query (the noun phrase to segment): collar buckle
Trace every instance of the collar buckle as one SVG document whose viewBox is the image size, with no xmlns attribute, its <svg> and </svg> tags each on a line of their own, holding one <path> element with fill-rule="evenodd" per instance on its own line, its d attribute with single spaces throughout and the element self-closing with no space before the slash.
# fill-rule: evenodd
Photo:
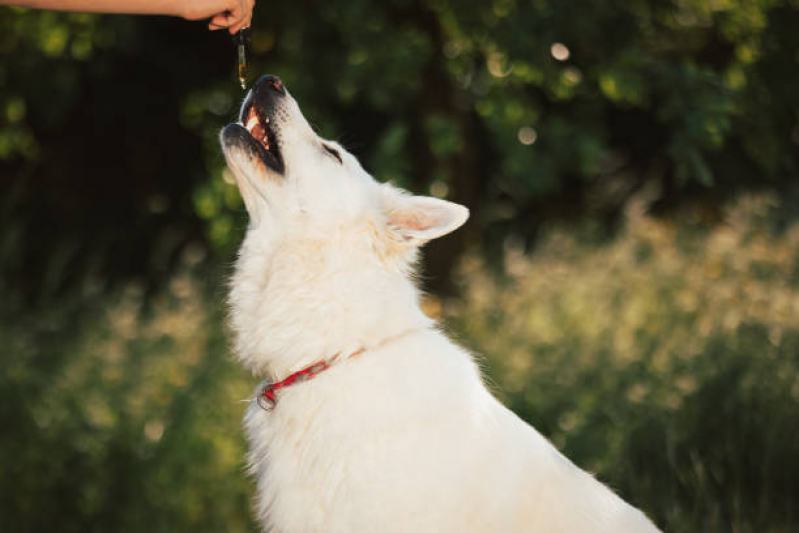
<svg viewBox="0 0 799 533">
<path fill-rule="evenodd" d="M 275 407 L 276 403 L 274 396 L 272 387 L 273 383 L 270 382 L 263 388 L 261 392 L 256 398 L 256 404 L 260 407 L 265 411 L 271 411 Z"/>
</svg>

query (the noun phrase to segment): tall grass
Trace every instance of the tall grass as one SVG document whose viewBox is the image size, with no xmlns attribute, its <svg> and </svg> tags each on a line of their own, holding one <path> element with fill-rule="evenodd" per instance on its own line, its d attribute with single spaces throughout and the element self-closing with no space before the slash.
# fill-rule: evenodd
<svg viewBox="0 0 799 533">
<path fill-rule="evenodd" d="M 799 225 L 772 230 L 773 197 L 744 197 L 723 213 L 722 222 L 706 226 L 696 211 L 671 220 L 654 220 L 631 208 L 626 227 L 614 241 L 598 245 L 575 229 L 552 229 L 534 254 L 525 256 L 510 238 L 505 248 L 506 277 L 497 279 L 476 256 L 466 259 L 459 277 L 464 296 L 443 303 L 443 319 L 459 341 L 479 354 L 496 393 L 521 416 L 535 425 L 578 464 L 593 471 L 670 532 L 786 532 L 799 530 L 799 280 Z M 255 381 L 229 359 L 220 284 L 202 281 L 210 274 L 192 270 L 191 261 L 162 294 L 148 300 L 134 285 L 109 296 L 88 285 L 82 298 L 52 306 L 35 316 L 18 316 L 5 307 L 0 327 L 4 371 L 0 375 L 0 458 L 0 531 L 192 531 L 254 531 L 248 504 L 254 488 L 244 472 L 244 446 L 239 420 Z"/>
<path fill-rule="evenodd" d="M 444 305 L 447 320 L 465 344 L 485 355 L 484 363 L 499 395 L 520 415 L 535 425 L 580 465 L 594 471 L 629 500 L 646 510 L 668 531 L 786 532 L 799 530 L 799 230 L 799 224 L 776 231 L 772 226 L 777 200 L 768 196 L 747 196 L 727 208 L 720 223 L 704 224 L 701 210 L 689 210 L 670 220 L 652 220 L 633 205 L 621 236 L 602 247 L 581 241 L 576 231 L 552 230 L 532 257 L 524 255 L 510 240 L 505 249 L 506 279 L 499 283 L 476 257 L 469 260 L 462 270 L 463 299 Z"/>
<path fill-rule="evenodd" d="M 165 292 L 149 301 L 134 284 L 113 295 L 82 299 L 80 315 L 70 312 L 76 304 L 70 301 L 33 317 L 4 321 L 0 331 L 0 340 L 10 349 L 0 381 L 0 409 L 3 431 L 0 441 L 3 474 L 0 478 L 0 531 L 112 532 L 254 531 L 248 504 L 252 488 L 245 474 L 244 445 L 239 425 L 244 406 L 239 400 L 248 397 L 255 383 L 230 361 L 215 290 L 208 293 L 199 279 L 185 272 L 174 278 Z M 85 306 L 97 305 L 87 313 Z"/>
</svg>

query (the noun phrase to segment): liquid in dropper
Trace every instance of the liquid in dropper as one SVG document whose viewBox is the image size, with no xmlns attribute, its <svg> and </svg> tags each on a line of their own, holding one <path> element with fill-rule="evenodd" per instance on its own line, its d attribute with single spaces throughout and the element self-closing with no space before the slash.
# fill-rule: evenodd
<svg viewBox="0 0 799 533">
<path fill-rule="evenodd" d="M 242 89 L 246 89 L 247 69 L 246 44 L 247 46 L 247 28 L 244 28 L 236 33 L 237 57 L 237 72 L 239 81 Z"/>
</svg>

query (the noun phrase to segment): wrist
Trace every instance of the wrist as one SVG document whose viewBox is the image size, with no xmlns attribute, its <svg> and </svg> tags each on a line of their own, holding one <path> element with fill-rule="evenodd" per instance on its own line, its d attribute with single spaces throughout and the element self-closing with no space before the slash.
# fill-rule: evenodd
<svg viewBox="0 0 799 533">
<path fill-rule="evenodd" d="M 193 4 L 192 0 L 167 0 L 165 3 L 170 14 L 188 20 L 194 20 L 193 13 Z"/>
</svg>

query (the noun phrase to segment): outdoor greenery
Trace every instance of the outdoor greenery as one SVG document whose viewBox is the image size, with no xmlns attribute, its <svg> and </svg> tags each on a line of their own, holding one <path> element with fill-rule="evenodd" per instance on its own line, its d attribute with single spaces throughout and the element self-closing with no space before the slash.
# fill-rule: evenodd
<svg viewBox="0 0 799 533">
<path fill-rule="evenodd" d="M 708 227 L 695 210 L 680 213 L 680 220 L 651 220 L 632 205 L 620 237 L 602 248 L 582 241 L 572 232 L 552 230 L 536 253 L 527 258 L 512 244 L 505 250 L 509 279 L 498 286 L 475 257 L 464 263 L 462 280 L 465 296 L 448 306 L 446 316 L 464 343 L 486 354 L 485 367 L 497 385 L 496 392 L 511 408 L 550 437 L 567 455 L 607 480 L 627 498 L 652 514 L 667 532 L 789 532 L 799 527 L 799 329 L 799 223 L 777 234 L 773 233 L 774 198 L 744 196 L 723 214 L 724 225 Z"/>
<path fill-rule="evenodd" d="M 430 246 L 425 255 L 426 307 L 466 346 L 478 352 L 498 396 L 583 467 L 591 469 L 670 532 L 785 532 L 799 530 L 799 224 L 799 2 L 795 0 L 488 0 L 307 1 L 258 3 L 252 29 L 251 81 L 265 72 L 280 75 L 319 132 L 343 142 L 378 179 L 468 205 L 473 215 L 464 229 Z M 235 118 L 242 93 L 234 77 L 234 50 L 229 36 L 180 19 L 55 13 L 0 6 L 0 458 L 0 531 L 254 531 L 239 417 L 255 382 L 231 361 L 225 326 L 224 285 L 247 219 L 218 147 L 218 131 Z"/>
<path fill-rule="evenodd" d="M 129 285 L 110 295 L 88 297 L 79 304 L 92 308 L 76 319 L 74 302 L 39 314 L 36 319 L 0 326 L 0 340 L 8 354 L 0 380 L 0 415 L 3 421 L 0 451 L 4 466 L 0 484 L 0 529 L 11 532 L 204 531 L 253 531 L 248 504 L 253 490 L 245 476 L 244 445 L 240 422 L 244 403 L 255 384 L 229 358 L 218 299 L 204 293 L 194 277 L 184 271 L 172 278 L 164 292 L 145 305 L 141 286 Z"/>
<path fill-rule="evenodd" d="M 615 241 L 599 247 L 562 228 L 547 231 L 540 248 L 529 258 L 513 242 L 506 245 L 507 280 L 497 282 L 478 255 L 468 256 L 457 278 L 464 296 L 452 299 L 428 298 L 426 310 L 441 318 L 457 340 L 478 353 L 495 393 L 572 458 L 650 514 L 667 532 L 790 532 L 799 527 L 799 443 L 799 288 L 797 284 L 799 223 L 775 233 L 771 224 L 778 202 L 769 196 L 746 197 L 724 212 L 724 225 L 706 225 L 695 211 L 680 212 L 679 220 L 654 220 L 631 208 Z M 0 526 L 5 531 L 254 531 L 248 503 L 255 489 L 245 473 L 243 436 L 239 422 L 256 380 L 232 363 L 226 343 L 219 284 L 198 281 L 206 276 L 190 253 L 161 293 L 147 301 L 139 285 L 129 285 L 109 295 L 93 294 L 30 320 L 0 326 L 0 340 L 11 355 L 0 378 L 0 411 L 3 421 L 0 455 L 4 458 L 4 474 L 0 479 Z M 76 320 L 73 305 L 91 307 Z"/>
<path fill-rule="evenodd" d="M 465 248 L 478 247 L 494 258 L 506 234 L 532 243 L 543 225 L 554 219 L 592 218 L 606 231 L 615 227 L 628 199 L 645 185 L 656 185 L 651 209 L 662 212 L 689 198 L 703 197 L 715 204 L 741 188 L 767 188 L 794 195 L 799 174 L 799 76 L 797 70 L 799 11 L 796 0 L 667 0 L 555 1 L 332 0 L 324 2 L 274 2 L 257 8 L 252 31 L 252 78 L 265 72 L 279 74 L 322 133 L 345 142 L 378 178 L 469 205 L 473 223 L 456 237 L 434 245 L 429 252 L 430 287 L 445 289 L 453 265 Z M 242 94 L 234 79 L 234 45 L 223 32 L 209 33 L 202 24 L 164 18 L 45 13 L 4 7 L 0 27 L 0 81 L 0 162 L 5 190 L 0 207 L 2 288 L 27 302 L 72 289 L 87 275 L 109 283 L 134 276 L 156 286 L 177 264 L 182 248 L 197 242 L 228 258 L 244 227 L 236 191 L 226 191 L 217 133 L 235 114 Z"/>
</svg>

